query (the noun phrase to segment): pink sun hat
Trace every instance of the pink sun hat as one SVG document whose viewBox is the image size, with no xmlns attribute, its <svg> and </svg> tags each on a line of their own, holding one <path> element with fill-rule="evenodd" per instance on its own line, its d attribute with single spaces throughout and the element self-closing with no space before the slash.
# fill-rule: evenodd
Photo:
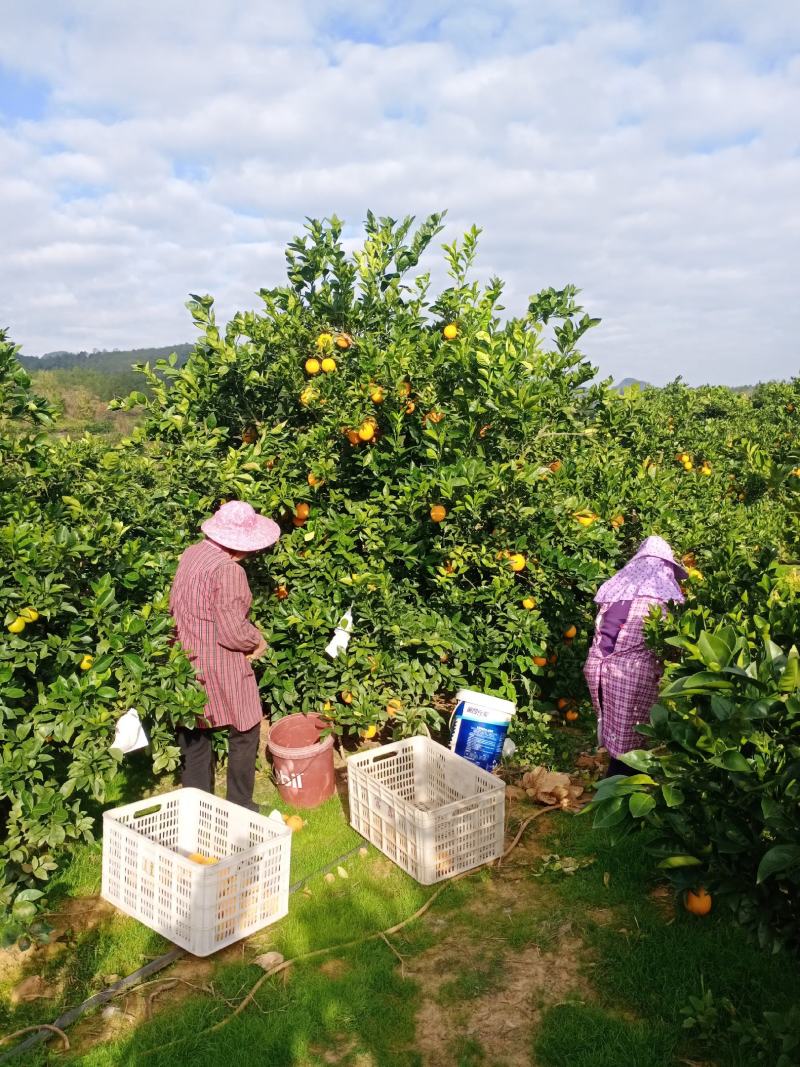
<svg viewBox="0 0 800 1067">
<path fill-rule="evenodd" d="M 235 551 L 257 551 L 265 549 L 276 543 L 280 536 L 280 527 L 272 520 L 257 513 L 251 505 L 243 501 L 234 500 L 223 504 L 212 517 L 201 523 L 201 531 L 217 544 Z"/>
</svg>

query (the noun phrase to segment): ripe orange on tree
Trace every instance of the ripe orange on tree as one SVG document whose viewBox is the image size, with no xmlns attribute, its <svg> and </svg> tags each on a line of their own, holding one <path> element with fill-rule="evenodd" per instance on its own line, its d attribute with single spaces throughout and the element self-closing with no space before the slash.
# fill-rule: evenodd
<svg viewBox="0 0 800 1067">
<path fill-rule="evenodd" d="M 562 465 L 562 461 L 558 460 L 553 460 L 548 466 L 550 470 L 554 473 L 561 469 Z"/>
<path fill-rule="evenodd" d="M 410 401 L 406 404 L 405 411 L 406 414 L 412 414 L 414 411 L 416 406 L 413 401 Z"/>
<path fill-rule="evenodd" d="M 577 630 L 576 625 L 572 624 L 564 630 L 563 635 L 565 639 L 570 640 L 574 638 L 577 634 Z"/>
<path fill-rule="evenodd" d="M 702 916 L 709 914 L 712 909 L 713 901 L 711 895 L 702 887 L 695 891 L 689 890 L 686 892 L 684 903 L 686 910 L 695 915 Z"/>
<path fill-rule="evenodd" d="M 448 323 L 443 329 L 443 335 L 446 340 L 454 340 L 458 335 L 458 326 L 454 323 Z"/>
<path fill-rule="evenodd" d="M 340 350 L 345 350 L 350 348 L 352 344 L 352 337 L 346 333 L 341 333 L 336 336 L 335 343 Z"/>
<path fill-rule="evenodd" d="M 514 553 L 509 555 L 509 566 L 513 572 L 518 573 L 525 569 L 526 565 L 526 559 L 524 555 L 520 553 Z"/>
<path fill-rule="evenodd" d="M 370 393 L 370 398 L 373 403 L 377 405 L 382 404 L 385 398 L 385 392 L 383 388 L 377 385 Z"/>
<path fill-rule="evenodd" d="M 567 721 L 572 722 L 577 721 L 579 717 L 579 714 L 577 710 L 571 707 L 566 713 L 565 717 Z"/>
<path fill-rule="evenodd" d="M 341 696 L 342 702 L 348 705 L 352 704 L 354 698 L 352 692 L 348 691 L 342 691 Z"/>
<path fill-rule="evenodd" d="M 435 523 L 441 523 L 447 515 L 447 511 L 445 507 L 437 504 L 432 506 L 430 510 L 430 518 Z"/>
<path fill-rule="evenodd" d="M 543 667 L 547 665 L 547 658 L 544 656 L 533 656 L 532 661 L 535 665 L 539 667 Z"/>
<path fill-rule="evenodd" d="M 374 422 L 366 421 L 361 424 L 357 432 L 359 439 L 364 442 L 368 442 L 374 439 L 376 430 L 376 426 Z"/>
<path fill-rule="evenodd" d="M 275 595 L 279 600 L 283 600 L 287 598 L 289 594 L 288 589 L 284 586 L 278 586 L 275 591 Z"/>
<path fill-rule="evenodd" d="M 307 482 L 310 487 L 315 487 L 322 484 L 322 479 L 318 478 L 313 472 L 309 472 L 307 476 Z"/>
<path fill-rule="evenodd" d="M 402 702 L 396 698 L 392 698 L 386 705 L 387 718 L 394 718 L 398 712 L 402 709 Z"/>
<path fill-rule="evenodd" d="M 321 363 L 321 370 L 325 373 L 332 373 L 337 369 L 337 365 L 335 361 L 332 357 L 325 357 Z"/>
<path fill-rule="evenodd" d="M 525 597 L 522 602 L 523 607 L 527 610 L 532 610 L 537 606 L 537 602 L 535 597 Z"/>
<path fill-rule="evenodd" d="M 610 520 L 610 524 L 612 528 L 617 529 L 624 525 L 624 516 L 621 514 L 617 514 Z"/>
<path fill-rule="evenodd" d="M 312 376 L 319 374 L 321 370 L 321 362 L 315 357 L 310 357 L 306 360 L 304 365 L 306 373 Z"/>
</svg>

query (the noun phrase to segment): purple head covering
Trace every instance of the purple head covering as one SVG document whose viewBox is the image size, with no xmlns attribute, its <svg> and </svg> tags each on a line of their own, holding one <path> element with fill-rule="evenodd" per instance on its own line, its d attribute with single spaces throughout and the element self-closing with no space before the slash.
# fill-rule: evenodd
<svg viewBox="0 0 800 1067">
<path fill-rule="evenodd" d="M 675 561 L 673 553 L 667 542 L 657 535 L 646 538 L 630 561 L 600 587 L 594 599 L 599 605 L 631 600 L 637 597 L 650 597 L 666 602 L 672 601 L 683 602 L 685 598 L 678 582 L 678 578 L 684 578 L 688 575 L 683 567 Z"/>
</svg>

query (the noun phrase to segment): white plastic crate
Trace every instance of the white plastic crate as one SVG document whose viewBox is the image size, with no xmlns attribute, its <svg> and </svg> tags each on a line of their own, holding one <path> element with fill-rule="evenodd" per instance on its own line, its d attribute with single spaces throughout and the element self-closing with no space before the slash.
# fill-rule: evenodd
<svg viewBox="0 0 800 1067">
<path fill-rule="evenodd" d="M 275 821 L 198 789 L 184 788 L 104 812 L 103 821 L 102 898 L 195 955 L 206 956 L 283 917 L 288 911 L 291 830 Z M 187 857 L 196 853 L 219 859 L 214 865 L 203 865 Z"/>
<path fill-rule="evenodd" d="M 497 778 L 428 738 L 417 736 L 352 756 L 348 760 L 348 786 L 351 824 L 355 829 L 421 884 L 429 885 L 491 861 L 502 855 L 504 830 L 505 784 Z"/>
</svg>

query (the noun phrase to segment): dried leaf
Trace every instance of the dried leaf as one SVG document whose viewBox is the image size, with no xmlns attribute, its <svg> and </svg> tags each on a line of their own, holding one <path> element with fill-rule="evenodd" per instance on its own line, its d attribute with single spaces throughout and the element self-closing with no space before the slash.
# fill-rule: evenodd
<svg viewBox="0 0 800 1067">
<path fill-rule="evenodd" d="M 254 958 L 253 963 L 261 968 L 265 971 L 269 971 L 284 962 L 284 956 L 280 953 L 276 951 L 270 951 Z"/>
<path fill-rule="evenodd" d="M 341 866 L 337 866 L 337 872 L 338 876 L 343 879 L 348 879 L 349 877 L 348 872 Z"/>
</svg>

